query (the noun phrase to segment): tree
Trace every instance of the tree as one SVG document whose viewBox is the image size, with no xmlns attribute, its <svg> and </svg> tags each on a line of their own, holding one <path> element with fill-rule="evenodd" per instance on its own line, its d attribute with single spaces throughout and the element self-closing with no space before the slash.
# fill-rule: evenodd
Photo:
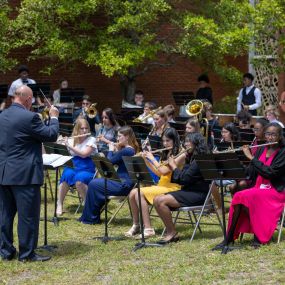
<svg viewBox="0 0 285 285">
<path fill-rule="evenodd" d="M 235 79 L 239 74 L 237 70 L 227 64 L 226 56 L 238 56 L 247 51 L 250 38 L 249 24 L 251 9 L 247 1 L 220 0 L 216 1 L 156 0 L 56 0 L 45 1 L 38 0 L 22 0 L 18 16 L 14 23 L 15 32 L 22 37 L 15 42 L 16 47 L 28 46 L 31 50 L 30 58 L 49 58 L 49 65 L 44 67 L 46 72 L 50 72 L 60 64 L 69 65 L 80 62 L 90 66 L 99 66 L 103 74 L 107 76 L 117 75 L 120 79 L 123 96 L 128 102 L 132 101 L 135 88 L 135 77 L 142 75 L 151 68 L 170 66 L 174 64 L 179 57 L 186 57 L 203 65 L 207 69 L 211 69 L 231 80 Z"/>
<path fill-rule="evenodd" d="M 12 45 L 11 45 L 10 26 L 9 14 L 10 10 L 8 5 L 8 1 L 2 0 L 0 0 L 0 39 L 1 37 L 0 46 L 0 72 L 4 72 L 9 69 L 16 63 L 15 59 L 12 59 L 9 55 Z"/>
</svg>

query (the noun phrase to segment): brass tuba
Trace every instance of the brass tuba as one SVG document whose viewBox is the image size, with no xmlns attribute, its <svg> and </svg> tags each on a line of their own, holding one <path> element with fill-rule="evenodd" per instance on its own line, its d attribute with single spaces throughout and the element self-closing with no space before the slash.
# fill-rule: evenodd
<svg viewBox="0 0 285 285">
<path fill-rule="evenodd" d="M 207 145 L 208 143 L 209 127 L 209 123 L 207 119 L 202 117 L 203 115 L 204 108 L 204 104 L 201 100 L 193 99 L 195 100 L 191 100 L 186 106 L 186 112 L 189 116 L 194 117 L 195 116 L 200 123 L 200 125 L 203 124 L 205 125 L 201 127 L 201 133 L 205 138 Z"/>
<path fill-rule="evenodd" d="M 88 107 L 86 111 L 85 111 L 88 118 L 92 119 L 95 118 L 98 112 L 96 108 L 97 103 L 94 103 L 89 106 L 91 107 Z"/>
</svg>

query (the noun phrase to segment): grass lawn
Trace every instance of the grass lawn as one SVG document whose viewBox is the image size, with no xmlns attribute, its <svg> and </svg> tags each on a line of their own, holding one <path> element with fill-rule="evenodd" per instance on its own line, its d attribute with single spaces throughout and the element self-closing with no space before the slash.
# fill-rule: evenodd
<svg viewBox="0 0 285 285">
<path fill-rule="evenodd" d="M 78 200 L 68 196 L 64 206 L 67 211 L 63 216 L 69 219 L 60 222 L 58 227 L 48 222 L 48 232 L 49 244 L 59 246 L 51 255 L 51 261 L 43 263 L 20 263 L 16 260 L 9 262 L 0 261 L 0 284 L 149 284 L 285 284 L 285 244 L 284 240 L 277 246 L 276 241 L 276 234 L 273 242 L 258 249 L 254 249 L 250 247 L 252 236 L 246 234 L 243 242 L 244 248 L 222 255 L 218 252 L 211 251 L 212 247 L 222 240 L 221 229 L 217 226 L 202 226 L 203 234 L 197 233 L 193 242 L 189 243 L 189 237 L 192 232 L 192 227 L 188 225 L 181 225 L 177 226 L 181 240 L 177 243 L 160 248 L 146 248 L 133 252 L 132 249 L 137 241 L 133 239 L 127 239 L 120 241 L 112 241 L 106 244 L 92 238 L 103 234 L 104 228 L 103 224 L 94 226 L 81 224 L 75 220 L 80 216 L 74 214 Z M 126 204 L 109 228 L 110 236 L 120 236 L 132 226 Z M 163 226 L 159 218 L 153 218 L 153 224 L 157 230 L 158 234 L 162 232 Z M 43 245 L 43 224 L 41 221 L 39 245 Z M 49 200 L 48 216 L 52 218 L 53 202 Z M 207 216 L 202 220 L 209 222 L 216 222 L 215 217 Z M 109 204 L 112 209 L 117 206 L 117 202 L 113 201 Z M 159 236 L 151 241 L 159 240 Z"/>
</svg>

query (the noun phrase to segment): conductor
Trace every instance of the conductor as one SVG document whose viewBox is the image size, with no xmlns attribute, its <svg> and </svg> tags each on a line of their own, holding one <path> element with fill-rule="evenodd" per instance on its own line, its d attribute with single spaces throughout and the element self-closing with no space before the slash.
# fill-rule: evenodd
<svg viewBox="0 0 285 285">
<path fill-rule="evenodd" d="M 41 120 L 39 115 L 30 111 L 33 97 L 33 91 L 28 87 L 24 85 L 17 88 L 14 95 L 14 101 L 11 106 L 0 114 L 0 128 L 1 132 L 0 141 L 0 255 L 3 260 L 11 260 L 16 257 L 16 250 L 13 244 L 13 223 L 15 215 L 18 211 L 18 227 L 19 249 L 18 260 L 22 262 L 29 261 L 45 261 L 51 258 L 47 256 L 42 256 L 35 253 L 35 248 L 37 247 L 39 227 L 40 207 L 40 187 L 43 181 L 42 142 L 56 141 L 59 128 L 58 117 L 58 110 L 52 106 L 49 113 L 51 119 L 49 126 L 45 126 Z"/>
</svg>

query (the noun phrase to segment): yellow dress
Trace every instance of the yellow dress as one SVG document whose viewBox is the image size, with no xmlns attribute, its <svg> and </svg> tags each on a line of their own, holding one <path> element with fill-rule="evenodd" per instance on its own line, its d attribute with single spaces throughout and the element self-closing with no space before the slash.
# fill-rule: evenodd
<svg viewBox="0 0 285 285">
<path fill-rule="evenodd" d="M 169 174 L 160 176 L 160 179 L 157 185 L 146 187 L 142 187 L 141 190 L 145 197 L 148 202 L 148 203 L 153 204 L 153 201 L 156 196 L 167 193 L 179 190 L 181 189 L 181 186 L 175 183 L 171 183 L 171 177 L 172 173 L 170 172 Z"/>
</svg>

